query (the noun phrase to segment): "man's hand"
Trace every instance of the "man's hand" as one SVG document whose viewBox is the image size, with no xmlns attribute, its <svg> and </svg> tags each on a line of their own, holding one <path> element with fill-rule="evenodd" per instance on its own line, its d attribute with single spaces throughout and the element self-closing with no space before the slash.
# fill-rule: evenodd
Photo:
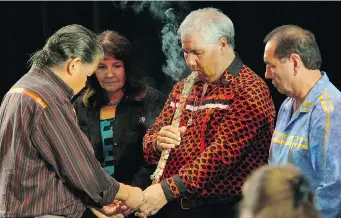
<svg viewBox="0 0 341 218">
<path fill-rule="evenodd" d="M 140 206 L 144 201 L 144 195 L 141 189 L 137 187 L 134 187 L 120 183 L 120 187 L 118 192 L 115 198 L 117 200 L 119 200 L 130 209 L 133 210 L 135 210 L 140 207 Z"/>
<path fill-rule="evenodd" d="M 95 208 L 90 208 L 91 211 L 99 218 L 122 218 L 132 213 L 132 210 L 130 209 L 120 201 L 116 200 L 113 200 L 115 201 L 111 204 L 107 206 L 105 206 L 99 210 L 93 209 Z"/>
<path fill-rule="evenodd" d="M 102 218 L 109 218 L 107 217 L 113 218 L 120 217 L 119 214 L 122 214 L 126 212 L 129 208 L 126 206 L 122 204 L 123 203 L 117 200 L 114 200 L 112 204 L 105 206 L 102 208 L 98 210 L 91 208 L 90 209 L 97 217 Z"/>
<path fill-rule="evenodd" d="M 161 151 L 174 148 L 176 145 L 180 145 L 181 139 L 181 134 L 185 132 L 186 131 L 186 127 L 184 126 L 177 128 L 173 126 L 169 125 L 170 126 L 165 126 L 161 128 L 157 135 L 156 144 L 158 149 Z"/>
<path fill-rule="evenodd" d="M 90 208 L 91 211 L 99 218 L 124 218 L 124 215 L 122 214 L 117 214 L 109 216 L 104 215 L 104 214 L 97 210 L 93 208 Z"/>
<path fill-rule="evenodd" d="M 143 193 L 145 194 L 145 201 L 140 207 L 138 211 L 135 215 L 139 216 L 140 217 L 145 217 L 153 215 L 157 213 L 163 206 L 167 204 L 167 200 L 162 188 L 160 184 L 154 184 L 145 189 Z"/>
</svg>

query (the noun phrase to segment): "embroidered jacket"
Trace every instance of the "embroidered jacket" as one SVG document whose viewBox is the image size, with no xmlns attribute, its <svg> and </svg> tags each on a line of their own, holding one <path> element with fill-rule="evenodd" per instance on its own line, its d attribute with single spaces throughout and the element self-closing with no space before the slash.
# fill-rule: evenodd
<svg viewBox="0 0 341 218">
<path fill-rule="evenodd" d="M 188 125 L 186 132 L 182 135 L 181 144 L 172 150 L 165 168 L 161 184 L 168 200 L 181 196 L 196 198 L 241 196 L 241 187 L 246 177 L 255 169 L 267 162 L 269 147 L 274 126 L 275 110 L 268 88 L 264 81 L 249 68 L 243 64 L 240 58 L 237 56 L 218 81 L 209 84 L 205 95 L 201 98 L 204 82 L 200 81 L 194 85 L 181 117 L 180 126 L 186 125 L 192 117 L 192 125 Z M 164 126 L 170 125 L 184 85 L 184 80 L 174 86 L 161 113 L 154 124 L 149 128 L 144 138 L 144 146 L 145 158 L 152 163 L 157 163 L 160 157 L 160 153 L 155 146 L 155 142 L 158 131 Z"/>
</svg>

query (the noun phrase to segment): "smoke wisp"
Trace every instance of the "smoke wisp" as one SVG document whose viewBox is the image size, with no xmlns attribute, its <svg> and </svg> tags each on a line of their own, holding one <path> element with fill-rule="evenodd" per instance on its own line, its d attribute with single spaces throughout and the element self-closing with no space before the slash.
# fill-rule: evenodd
<svg viewBox="0 0 341 218">
<path fill-rule="evenodd" d="M 147 9 L 154 18 L 164 23 L 161 33 L 162 50 L 166 58 L 165 62 L 162 67 L 162 71 L 166 74 L 170 76 L 173 80 L 178 81 L 189 74 L 189 70 L 183 57 L 181 53 L 181 48 L 179 39 L 177 35 L 177 31 L 179 26 L 180 20 L 178 20 L 182 18 L 181 13 L 176 11 L 175 6 L 181 10 L 189 9 L 188 8 L 187 2 L 182 1 L 178 2 L 156 1 L 140 1 L 136 2 L 122 1 L 115 6 L 118 7 L 122 10 L 131 9 L 137 14 L 142 12 Z"/>
</svg>

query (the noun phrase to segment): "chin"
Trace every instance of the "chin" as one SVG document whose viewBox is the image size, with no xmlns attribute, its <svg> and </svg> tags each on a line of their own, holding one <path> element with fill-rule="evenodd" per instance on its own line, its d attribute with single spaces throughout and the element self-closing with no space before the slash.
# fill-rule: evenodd
<svg viewBox="0 0 341 218">
<path fill-rule="evenodd" d="M 198 79 L 201 81 L 206 82 L 211 82 L 209 77 L 204 76 L 200 75 L 199 75 Z"/>
<path fill-rule="evenodd" d="M 276 86 L 275 86 L 279 93 L 284 94 L 285 94 L 285 91 L 282 89 Z"/>
<path fill-rule="evenodd" d="M 279 89 L 277 89 L 279 93 L 283 94 L 287 94 L 285 92 Z"/>
<path fill-rule="evenodd" d="M 115 92 L 119 90 L 120 88 L 106 87 L 107 88 L 103 88 L 108 92 Z"/>
<path fill-rule="evenodd" d="M 77 95 L 79 93 L 81 93 L 79 92 L 83 89 L 73 89 L 73 96 Z"/>
<path fill-rule="evenodd" d="M 282 90 L 278 90 L 279 92 L 280 93 L 285 95 L 289 97 L 293 97 L 290 95 L 291 94 L 286 91 Z"/>
</svg>

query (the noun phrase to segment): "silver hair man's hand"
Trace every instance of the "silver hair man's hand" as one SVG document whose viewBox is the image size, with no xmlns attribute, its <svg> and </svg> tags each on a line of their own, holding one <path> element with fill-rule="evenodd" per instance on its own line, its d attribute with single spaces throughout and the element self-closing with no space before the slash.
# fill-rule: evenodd
<svg viewBox="0 0 341 218">
<path fill-rule="evenodd" d="M 168 149 L 171 149 L 178 145 L 180 145 L 181 139 L 181 134 L 185 132 L 187 127 L 183 126 L 179 128 L 169 125 L 171 126 L 165 126 L 161 128 L 157 135 L 156 144 L 158 149 L 161 151 Z"/>
<path fill-rule="evenodd" d="M 122 201 L 122 203 L 132 210 L 136 210 L 138 208 L 145 202 L 145 198 L 144 194 L 140 188 L 136 187 L 128 186 L 128 197 L 127 199 Z"/>
<path fill-rule="evenodd" d="M 145 189 L 143 193 L 145 194 L 145 201 L 140 207 L 138 211 L 135 215 L 143 218 L 156 214 L 163 206 L 167 204 L 167 200 L 162 188 L 160 184 L 154 184 Z"/>
</svg>

